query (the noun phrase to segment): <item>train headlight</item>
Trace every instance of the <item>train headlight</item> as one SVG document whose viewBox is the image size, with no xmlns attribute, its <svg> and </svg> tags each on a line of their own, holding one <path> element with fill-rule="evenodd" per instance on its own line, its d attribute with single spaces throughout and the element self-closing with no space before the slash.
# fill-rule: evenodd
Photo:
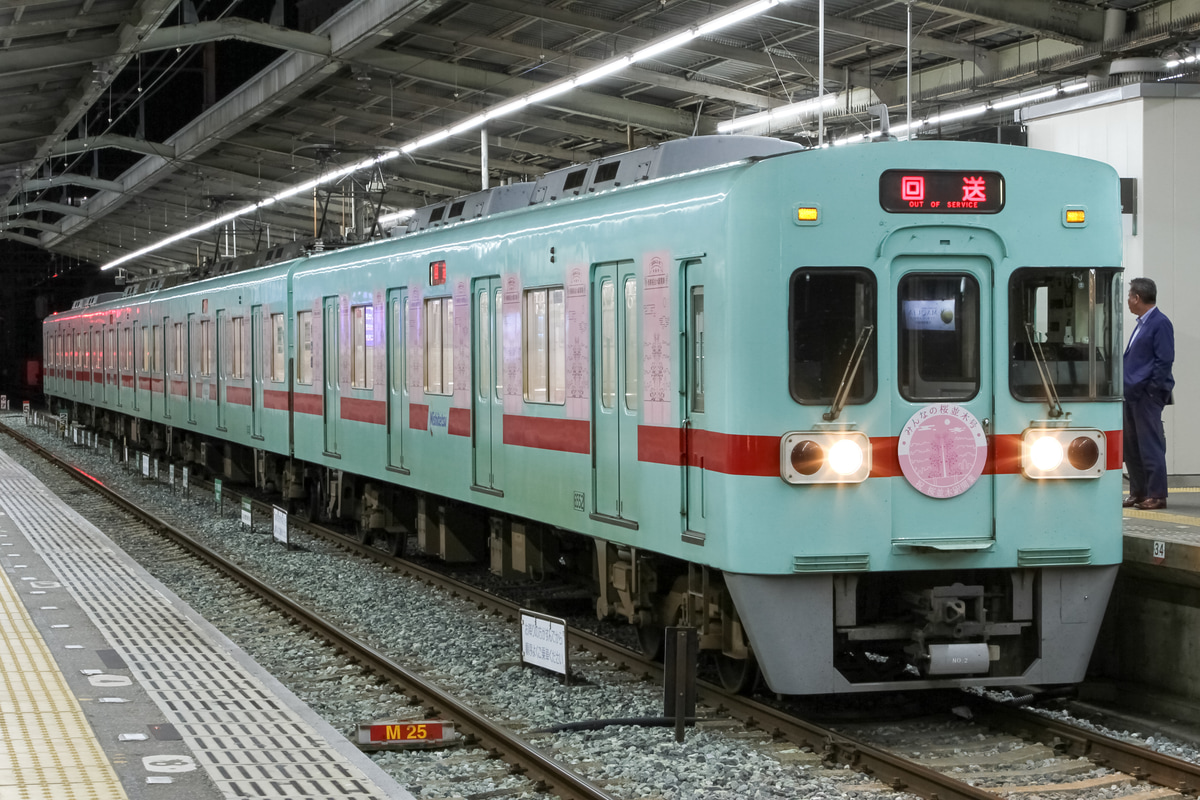
<svg viewBox="0 0 1200 800">
<path fill-rule="evenodd" d="M 1021 470 L 1025 477 L 1033 479 L 1088 479 L 1100 477 L 1104 473 L 1106 457 L 1106 439 L 1103 432 L 1095 429 L 1063 428 L 1030 428 L 1022 433 Z"/>
<path fill-rule="evenodd" d="M 782 438 L 780 449 L 780 475 L 789 484 L 861 483 L 869 476 L 871 465 L 870 439 L 863 433 L 854 431 L 822 432 L 804 431 L 785 434 Z"/>
<path fill-rule="evenodd" d="M 828 460 L 830 468 L 839 475 L 844 476 L 855 474 L 862 466 L 865 456 L 860 444 L 852 439 L 841 439 L 830 448 Z"/>
<path fill-rule="evenodd" d="M 1064 450 L 1062 444 L 1052 436 L 1042 436 L 1034 441 L 1030 449 L 1030 460 L 1035 468 L 1044 472 L 1048 472 L 1057 468 L 1063 462 Z"/>
</svg>

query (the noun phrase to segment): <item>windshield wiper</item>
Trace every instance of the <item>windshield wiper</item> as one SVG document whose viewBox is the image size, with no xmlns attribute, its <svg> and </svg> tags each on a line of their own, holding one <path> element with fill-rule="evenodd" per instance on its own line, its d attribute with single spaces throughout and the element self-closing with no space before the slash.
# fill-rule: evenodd
<svg viewBox="0 0 1200 800">
<path fill-rule="evenodd" d="M 1053 383 L 1050 379 L 1048 367 L 1039 343 L 1034 340 L 1032 323 L 1026 321 L 1024 325 L 1026 334 L 1039 375 L 1046 394 L 1046 398 L 1049 408 L 1049 417 L 1056 418 L 1063 416 L 1063 410 Z"/>
<path fill-rule="evenodd" d="M 852 384 L 856 376 L 866 349 L 867 344 L 874 330 L 874 325 L 867 325 L 861 331 L 841 380 L 839 388 L 829 410 L 823 414 L 823 420 L 828 421 L 833 421 L 837 419 L 844 406 Z"/>
</svg>

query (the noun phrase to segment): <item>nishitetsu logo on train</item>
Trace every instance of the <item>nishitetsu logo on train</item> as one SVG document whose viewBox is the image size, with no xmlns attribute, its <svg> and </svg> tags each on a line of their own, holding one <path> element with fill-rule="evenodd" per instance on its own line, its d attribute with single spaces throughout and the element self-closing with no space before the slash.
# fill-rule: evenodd
<svg viewBox="0 0 1200 800">
<path fill-rule="evenodd" d="M 898 445 L 899 462 L 906 478 L 917 490 L 930 497 L 945 498 L 957 496 L 968 490 L 982 473 L 987 453 L 986 437 L 978 420 L 967 408 L 956 404 L 934 404 L 921 409 L 908 421 L 900 435 Z"/>
</svg>

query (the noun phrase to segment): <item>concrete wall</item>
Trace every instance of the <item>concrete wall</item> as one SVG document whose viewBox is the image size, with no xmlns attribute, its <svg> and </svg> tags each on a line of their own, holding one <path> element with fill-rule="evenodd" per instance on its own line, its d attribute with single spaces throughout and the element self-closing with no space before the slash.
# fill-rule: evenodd
<svg viewBox="0 0 1200 800">
<path fill-rule="evenodd" d="M 1163 414 L 1168 443 L 1167 464 L 1170 474 L 1200 474 L 1200 449 L 1188 446 L 1200 438 L 1200 314 L 1193 313 L 1200 302 L 1200 145 L 1200 85 L 1146 84 L 1115 89 L 1022 110 L 1021 120 L 1027 127 L 1030 146 L 1104 161 L 1114 167 L 1121 177 L 1137 179 L 1137 215 L 1123 217 L 1125 279 L 1143 276 L 1153 279 L 1159 288 L 1158 306 L 1171 318 L 1176 331 L 1175 403 Z M 1133 327 L 1135 317 L 1125 312 L 1126 338 Z"/>
</svg>

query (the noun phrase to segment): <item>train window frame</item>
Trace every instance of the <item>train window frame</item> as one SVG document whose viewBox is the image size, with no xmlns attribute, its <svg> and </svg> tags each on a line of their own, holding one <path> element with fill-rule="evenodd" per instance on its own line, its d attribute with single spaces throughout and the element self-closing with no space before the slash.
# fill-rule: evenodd
<svg viewBox="0 0 1200 800">
<path fill-rule="evenodd" d="M 297 314 L 297 336 L 298 340 L 297 373 L 296 381 L 298 385 L 312 386 L 314 381 L 313 370 L 313 351 L 312 310 L 299 310 Z"/>
<path fill-rule="evenodd" d="M 141 328 L 142 372 L 148 374 L 153 371 L 153 348 L 152 331 L 150 325 L 142 325 Z"/>
<path fill-rule="evenodd" d="M 427 297 L 424 302 L 425 319 L 424 342 L 424 391 L 426 395 L 451 396 L 454 391 L 453 366 L 453 321 L 454 313 L 452 296 Z"/>
<path fill-rule="evenodd" d="M 91 338 L 92 350 L 91 367 L 96 370 L 103 370 L 103 362 L 104 344 L 102 331 L 98 328 L 93 330 Z"/>
<path fill-rule="evenodd" d="M 105 369 L 110 371 L 116 369 L 117 361 L 117 329 L 111 327 L 106 330 L 105 357 Z"/>
<path fill-rule="evenodd" d="M 158 325 L 152 325 L 152 345 L 153 349 L 152 372 L 155 374 L 164 374 L 164 356 L 163 352 L 164 346 L 164 340 Z"/>
<path fill-rule="evenodd" d="M 526 403 L 546 405 L 564 405 L 566 397 L 565 374 L 566 294 L 564 285 L 525 288 L 522 300 L 523 397 Z M 544 307 L 539 309 L 539 298 Z"/>
<path fill-rule="evenodd" d="M 953 270 L 938 272 L 915 270 L 899 276 L 896 292 L 896 311 L 897 393 L 905 400 L 911 402 L 967 402 L 978 396 L 982 388 L 981 349 L 982 288 L 977 276 L 967 271 Z M 916 280 L 959 281 L 963 297 L 969 298 L 968 288 L 973 288 L 974 300 L 973 314 L 964 313 L 966 300 L 961 308 L 956 302 L 950 321 L 944 323 L 932 322 L 933 327 L 903 327 L 917 306 L 906 307 L 906 303 L 924 303 L 945 302 L 946 298 L 909 297 L 905 291 L 906 285 Z M 967 374 L 946 377 L 926 374 L 922 367 L 933 365 L 925 353 L 936 353 L 943 358 L 950 349 L 942 345 L 925 344 L 926 334 L 941 333 L 959 333 L 959 319 L 965 320 L 964 325 L 973 322 L 973 332 L 963 328 L 971 352 L 959 348 L 959 365 L 968 367 Z M 965 391 L 947 392 L 946 387 L 968 386 Z M 929 385 L 934 388 L 924 392 L 914 391 L 914 387 Z M 975 371 L 972 382 L 968 369 L 973 366 Z M 909 374 L 910 361 L 914 373 Z M 941 324 L 954 326 L 942 329 Z"/>
<path fill-rule="evenodd" d="M 183 375 L 186 362 L 184 349 L 185 345 L 184 326 L 183 322 L 175 322 L 172 329 L 173 343 L 172 351 L 174 374 L 179 375 Z"/>
<path fill-rule="evenodd" d="M 240 316 L 230 319 L 229 336 L 230 377 L 234 379 L 246 379 L 245 360 L 245 316 Z"/>
<path fill-rule="evenodd" d="M 864 267 L 844 265 L 823 267 L 806 266 L 796 269 L 790 276 L 788 298 L 788 380 L 789 392 L 794 401 L 802 405 L 826 406 L 833 402 L 851 354 L 863 330 L 869 325 L 878 330 L 879 305 L 878 278 L 874 272 Z M 800 308 L 801 280 L 812 286 L 813 279 L 848 279 L 855 282 L 841 291 L 851 293 L 854 305 L 852 316 L 843 311 L 835 319 L 830 308 L 804 314 L 804 329 L 839 336 L 831 322 L 841 322 L 844 334 L 839 345 L 825 340 L 814 346 L 814 353 L 825 355 L 845 355 L 842 360 L 819 364 L 814 379 L 806 379 L 806 373 L 811 375 L 813 358 L 804 356 L 797 337 L 802 335 L 801 312 L 812 307 Z M 878 336 L 871 336 L 867 341 L 854 383 L 846 398 L 845 405 L 860 405 L 872 402 L 878 391 Z M 818 287 L 817 296 L 829 296 L 829 292 L 820 293 Z"/>
<path fill-rule="evenodd" d="M 374 355 L 377 338 L 377 327 L 375 323 L 375 310 L 372 304 L 351 305 L 352 348 L 351 371 L 351 389 L 372 390 L 374 386 Z"/>
<path fill-rule="evenodd" d="M 627 276 L 624 282 L 625 322 L 625 409 L 630 412 L 638 412 L 640 405 L 640 386 L 641 366 L 640 362 L 641 344 L 637 322 L 640 318 L 637 312 L 637 277 Z"/>
<path fill-rule="evenodd" d="M 200 319 L 200 326 L 201 351 L 200 356 L 200 373 L 201 377 L 210 377 L 212 374 L 212 354 L 213 344 L 211 338 L 211 321 L 207 319 Z"/>
<path fill-rule="evenodd" d="M 272 338 L 271 347 L 271 372 L 270 377 L 272 383 L 286 383 L 287 377 L 287 346 L 286 315 L 282 313 L 271 313 L 270 318 Z"/>
<path fill-rule="evenodd" d="M 1115 402 L 1123 399 L 1122 355 L 1124 348 L 1120 323 L 1124 310 L 1123 270 L 1118 267 L 1042 267 L 1028 266 L 1015 269 L 1008 280 L 1008 382 L 1011 396 L 1019 402 L 1046 403 L 1047 399 L 1037 362 L 1040 358 L 1060 400 L 1075 402 Z M 1038 354 L 1032 352 L 1024 325 L 1028 321 L 1033 322 Z M 1085 331 L 1079 327 L 1081 304 L 1086 306 Z M 1074 324 L 1069 327 L 1064 324 L 1068 316 Z"/>
</svg>

